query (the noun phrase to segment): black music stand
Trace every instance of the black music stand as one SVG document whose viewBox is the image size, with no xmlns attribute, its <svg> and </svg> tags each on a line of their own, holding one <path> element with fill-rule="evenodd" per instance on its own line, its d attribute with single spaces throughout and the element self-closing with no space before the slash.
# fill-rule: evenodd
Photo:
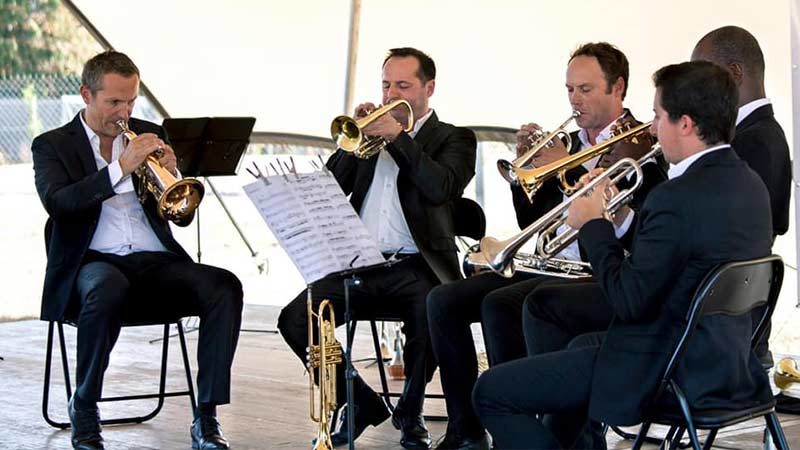
<svg viewBox="0 0 800 450">
<path fill-rule="evenodd" d="M 352 329 L 351 325 L 350 302 L 349 292 L 351 287 L 360 286 L 363 282 L 356 274 L 379 268 L 389 267 L 400 261 L 395 258 L 396 254 L 384 262 L 358 267 L 352 267 L 358 257 L 354 258 L 350 263 L 351 268 L 328 274 L 323 279 L 342 277 L 343 281 L 345 297 L 345 310 L 344 315 L 346 331 L 345 362 L 346 393 L 348 413 L 347 418 L 348 435 L 350 438 L 348 446 L 349 450 L 354 450 L 354 441 L 353 437 L 354 427 L 354 412 L 349 410 L 353 405 L 354 401 L 353 384 L 353 380 L 358 373 L 353 364 L 351 356 L 353 337 L 351 334 Z M 307 293 L 312 291 L 313 283 L 307 284 Z"/>
<path fill-rule="evenodd" d="M 209 177 L 236 175 L 247 147 L 256 119 L 252 117 L 205 117 L 201 118 L 167 118 L 162 121 L 176 156 L 178 168 L 183 176 L 196 177 L 203 177 L 222 207 L 227 216 L 254 258 L 259 254 L 249 242 Z M 200 209 L 197 208 L 195 218 L 197 233 L 197 263 L 202 262 Z M 258 332 L 277 334 L 275 330 L 242 329 L 241 331 Z M 259 265 L 259 272 L 263 271 L 263 265 Z M 187 331 L 194 331 L 198 327 L 192 327 Z"/>
</svg>

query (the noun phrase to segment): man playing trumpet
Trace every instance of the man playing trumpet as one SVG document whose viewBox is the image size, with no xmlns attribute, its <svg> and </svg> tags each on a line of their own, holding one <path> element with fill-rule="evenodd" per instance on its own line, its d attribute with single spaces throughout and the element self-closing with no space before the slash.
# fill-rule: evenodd
<svg viewBox="0 0 800 450">
<path fill-rule="evenodd" d="M 572 284 L 576 281 L 518 273 L 509 280 L 492 273 L 484 273 L 459 282 L 436 287 L 428 296 L 428 317 L 433 345 L 439 367 L 449 418 L 447 433 L 438 448 L 488 448 L 488 440 L 470 401 L 472 389 L 477 377 L 477 360 L 470 330 L 470 323 L 481 322 L 490 365 L 525 357 L 526 353 L 521 317 L 524 297 L 539 284 Z M 571 108 L 579 113 L 577 120 L 580 130 L 571 134 L 572 146 L 569 150 L 558 140 L 538 152 L 531 163 L 538 167 L 563 159 L 568 155 L 602 142 L 611 137 L 614 126 L 636 122 L 623 106 L 628 80 L 628 63 L 624 53 L 608 43 L 586 43 L 571 54 L 566 73 L 566 86 Z M 512 194 L 519 227 L 525 228 L 564 201 L 566 197 L 561 191 L 557 180 L 553 179 L 544 183 L 530 200 L 519 185 L 512 185 Z M 604 167 L 623 156 L 630 156 L 636 159 L 650 149 L 650 140 L 640 136 L 637 143 L 622 141 L 600 161 Z M 646 164 L 644 184 L 632 202 L 635 209 L 650 188 L 665 178 L 663 170 L 655 164 Z M 517 134 L 517 154 L 524 155 L 532 143 L 530 137 L 540 128 L 535 124 L 525 124 Z M 635 215 L 626 209 L 618 213 L 619 223 L 616 229 L 620 236 L 625 236 Z M 572 183 L 599 163 L 597 157 L 567 174 Z M 580 260 L 580 251 L 575 243 L 559 255 L 565 259 Z"/>
<path fill-rule="evenodd" d="M 404 131 L 409 124 L 408 111 L 402 107 L 395 108 L 363 127 L 364 135 L 383 138 L 387 143 L 384 149 L 371 158 L 359 158 L 340 148 L 328 160 L 327 165 L 371 233 L 387 257 L 396 253 L 401 261 L 390 267 L 361 273 L 362 285 L 350 290 L 351 309 L 360 317 L 387 314 L 402 317 L 406 341 L 404 352 L 405 382 L 404 390 L 392 415 L 392 424 L 401 431 L 401 444 L 406 448 L 429 448 L 430 438 L 422 417 L 425 386 L 432 376 L 435 366 L 429 340 L 425 298 L 432 287 L 461 278 L 453 233 L 452 202 L 458 199 L 474 174 L 476 151 L 476 138 L 470 130 L 441 122 L 427 103 L 435 88 L 436 69 L 433 60 L 423 52 L 412 48 L 397 48 L 390 51 L 383 64 L 382 84 L 384 105 L 400 98 L 407 101 L 416 119 L 410 132 Z M 359 436 L 367 426 L 380 424 L 391 416 L 385 403 L 359 376 L 354 379 L 355 406 L 344 411 L 348 414 L 355 410 L 355 428 L 353 437 L 348 435 L 346 418 L 342 417 L 340 430 L 332 435 L 333 445 L 342 445 Z M 305 360 L 308 343 L 306 294 L 305 290 L 281 311 L 278 325 L 283 337 L 301 360 Z M 315 282 L 313 288 L 314 311 L 322 299 L 330 299 L 334 307 L 337 323 L 343 323 L 344 299 L 341 277 Z M 343 405 L 346 393 L 343 365 L 339 365 L 337 376 L 337 403 Z M 356 107 L 356 117 L 361 118 L 374 109 L 374 105 L 366 103 Z"/>
</svg>

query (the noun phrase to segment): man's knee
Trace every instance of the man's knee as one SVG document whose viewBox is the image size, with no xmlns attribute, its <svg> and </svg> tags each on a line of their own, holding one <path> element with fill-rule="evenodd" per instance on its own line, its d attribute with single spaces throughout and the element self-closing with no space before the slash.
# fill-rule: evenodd
<svg viewBox="0 0 800 450">
<path fill-rule="evenodd" d="M 457 296 L 454 288 L 450 285 L 445 284 L 434 287 L 428 294 L 426 302 L 428 320 L 433 323 L 438 323 L 444 320 L 450 319 L 457 310 Z"/>
<path fill-rule="evenodd" d="M 298 333 L 297 329 L 303 331 L 303 327 L 308 327 L 307 321 L 308 321 L 306 306 L 298 297 L 283 308 L 279 314 L 277 326 L 284 339 L 288 341 L 293 341 Z"/>
</svg>

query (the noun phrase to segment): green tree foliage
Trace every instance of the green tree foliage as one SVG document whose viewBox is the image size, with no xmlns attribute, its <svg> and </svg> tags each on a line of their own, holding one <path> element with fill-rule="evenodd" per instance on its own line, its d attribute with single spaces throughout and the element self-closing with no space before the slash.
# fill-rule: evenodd
<svg viewBox="0 0 800 450">
<path fill-rule="evenodd" d="M 80 72 L 83 62 L 102 49 L 99 45 L 63 5 L 60 0 L 0 0 L 0 77 L 24 74 L 75 74 Z"/>
</svg>

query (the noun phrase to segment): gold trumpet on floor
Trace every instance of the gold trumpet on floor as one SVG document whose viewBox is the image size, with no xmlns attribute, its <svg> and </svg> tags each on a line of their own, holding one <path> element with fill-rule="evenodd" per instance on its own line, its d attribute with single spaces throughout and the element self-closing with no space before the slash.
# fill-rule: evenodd
<svg viewBox="0 0 800 450">
<path fill-rule="evenodd" d="M 336 326 L 335 322 L 334 309 L 329 300 L 323 300 L 315 314 L 313 310 L 311 292 L 309 288 L 307 303 L 308 323 L 308 346 L 307 366 L 309 374 L 309 388 L 310 416 L 311 420 L 319 425 L 317 436 L 314 443 L 313 450 L 329 450 L 333 448 L 329 423 L 331 417 L 337 406 L 336 401 L 336 365 L 342 362 L 342 349 L 334 334 Z M 314 345 L 314 320 L 316 320 L 318 333 L 318 344 Z M 318 384 L 319 394 L 315 396 L 315 370 L 318 371 Z"/>
<path fill-rule="evenodd" d="M 204 193 L 204 186 L 199 180 L 188 178 L 179 180 L 161 165 L 156 156 L 150 154 L 142 164 L 134 172 L 139 178 L 139 201 L 144 205 L 148 192 L 152 193 L 157 203 L 157 209 L 159 216 L 163 219 L 175 222 L 181 222 L 191 216 L 202 200 Z M 123 135 L 130 141 L 136 138 L 137 134 L 130 130 L 126 121 L 120 120 L 115 123 L 122 131 Z"/>
<path fill-rule="evenodd" d="M 351 153 L 358 158 L 367 159 L 380 152 L 388 143 L 384 138 L 380 137 L 369 138 L 364 135 L 362 129 L 383 115 L 388 113 L 393 109 L 400 106 L 407 108 L 408 112 L 408 119 L 407 126 L 404 131 L 409 132 L 413 130 L 414 122 L 413 111 L 408 101 L 401 99 L 397 99 L 371 112 L 367 116 L 357 119 L 344 115 L 336 117 L 331 124 L 331 135 L 338 148 Z"/>
<path fill-rule="evenodd" d="M 788 389 L 793 384 L 800 383 L 800 368 L 798 368 L 797 362 L 791 358 L 783 358 L 777 363 L 774 373 L 774 380 L 777 387 L 783 390 Z"/>
</svg>

